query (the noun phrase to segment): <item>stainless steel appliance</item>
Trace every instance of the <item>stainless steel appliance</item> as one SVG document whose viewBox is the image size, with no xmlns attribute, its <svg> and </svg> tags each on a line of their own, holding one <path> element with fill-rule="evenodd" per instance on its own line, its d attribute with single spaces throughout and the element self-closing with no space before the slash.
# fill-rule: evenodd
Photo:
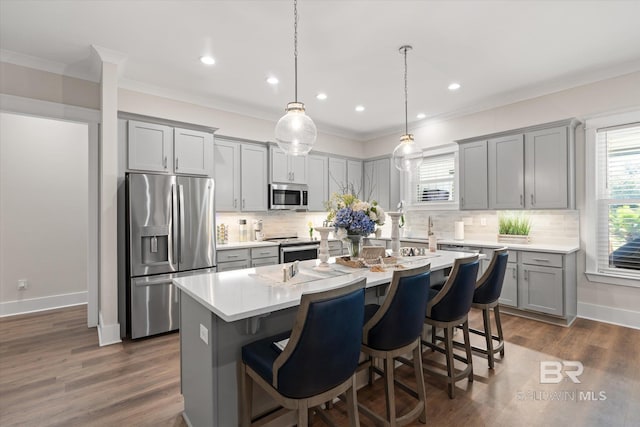
<svg viewBox="0 0 640 427">
<path fill-rule="evenodd" d="M 317 259 L 320 242 L 307 239 L 301 239 L 296 236 L 289 237 L 271 237 L 265 240 L 279 243 L 280 254 L 279 259 L 279 263 L 289 263 L 297 260 L 300 261 L 313 259 Z"/>
<path fill-rule="evenodd" d="M 215 248 L 214 231 L 215 227 L 214 194 L 214 180 L 209 178 L 128 173 L 126 179 L 127 227 L 128 251 L 126 299 L 127 320 L 126 331 L 131 338 L 138 338 L 179 329 L 179 308 L 178 290 L 172 283 L 173 278 L 205 272 L 215 271 Z"/>
<path fill-rule="evenodd" d="M 308 186 L 300 184 L 270 184 L 268 197 L 269 201 L 269 209 L 276 210 L 307 210 L 308 206 Z"/>
</svg>

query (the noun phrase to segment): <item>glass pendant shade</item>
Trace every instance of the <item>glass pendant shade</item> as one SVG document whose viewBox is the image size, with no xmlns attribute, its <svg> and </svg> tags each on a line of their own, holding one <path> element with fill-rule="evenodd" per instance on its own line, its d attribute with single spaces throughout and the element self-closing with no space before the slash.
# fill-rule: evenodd
<svg viewBox="0 0 640 427">
<path fill-rule="evenodd" d="M 413 134 L 405 134 L 400 139 L 401 143 L 397 145 L 392 154 L 394 165 L 398 170 L 405 172 L 412 172 L 418 169 L 422 163 L 423 160 L 422 155 L 422 150 L 414 144 Z"/>
<path fill-rule="evenodd" d="M 292 102 L 287 105 L 286 113 L 278 122 L 275 129 L 275 136 L 278 146 L 287 154 L 296 156 L 308 154 L 312 148 L 317 136 L 317 129 L 312 119 L 305 114 L 304 103 Z"/>
</svg>

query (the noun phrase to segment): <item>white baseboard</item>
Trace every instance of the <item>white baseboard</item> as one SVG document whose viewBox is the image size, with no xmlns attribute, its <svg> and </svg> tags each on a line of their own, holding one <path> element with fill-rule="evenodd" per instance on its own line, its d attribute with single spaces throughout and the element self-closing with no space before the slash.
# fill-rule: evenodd
<svg viewBox="0 0 640 427">
<path fill-rule="evenodd" d="M 628 327 L 636 329 L 640 329 L 640 311 L 635 311 L 587 303 L 578 302 L 577 311 L 578 317 Z"/>
<path fill-rule="evenodd" d="M 105 325 L 103 317 L 101 312 L 99 315 L 99 323 L 97 327 L 99 340 L 99 345 L 104 346 L 114 344 L 121 342 L 120 331 L 120 323 Z"/>
<path fill-rule="evenodd" d="M 79 305 L 87 303 L 87 291 L 79 292 L 28 299 L 4 302 L 0 303 L 0 317 L 10 316 L 48 310 L 71 306 Z"/>
</svg>

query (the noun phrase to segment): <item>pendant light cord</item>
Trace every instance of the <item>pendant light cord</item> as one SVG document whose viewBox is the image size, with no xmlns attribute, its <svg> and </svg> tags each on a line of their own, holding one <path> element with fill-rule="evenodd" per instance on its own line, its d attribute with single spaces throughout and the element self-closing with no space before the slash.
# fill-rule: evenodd
<svg viewBox="0 0 640 427">
<path fill-rule="evenodd" d="M 297 0 L 294 0 L 294 72 L 295 78 L 294 76 L 295 86 L 295 101 L 297 104 L 298 100 L 297 96 L 298 94 L 297 84 L 298 56 L 298 38 L 297 33 L 298 21 L 297 4 Z M 406 69 L 406 64 L 405 67 Z"/>
<path fill-rule="evenodd" d="M 404 51 L 404 84 L 405 106 L 405 135 L 408 134 L 408 100 L 407 102 L 408 96 L 408 88 L 407 65 L 407 49 L 406 45 L 403 49 Z"/>
</svg>

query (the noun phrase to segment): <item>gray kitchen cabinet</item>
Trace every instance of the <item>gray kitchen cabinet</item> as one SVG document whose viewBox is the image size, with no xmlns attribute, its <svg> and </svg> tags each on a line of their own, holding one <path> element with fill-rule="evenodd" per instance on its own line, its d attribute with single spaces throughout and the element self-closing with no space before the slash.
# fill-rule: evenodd
<svg viewBox="0 0 640 427">
<path fill-rule="evenodd" d="M 525 185 L 525 203 L 527 208 L 534 209 L 559 208 L 570 208 L 573 204 L 569 198 L 569 185 L 572 181 L 573 173 L 568 160 L 569 152 L 568 126 L 562 126 L 553 128 L 534 131 L 525 134 L 525 168 L 526 172 Z"/>
<path fill-rule="evenodd" d="M 128 170 L 147 171 L 165 173 L 169 174 L 173 172 L 173 129 L 169 126 L 130 120 L 128 122 Z"/>
<path fill-rule="evenodd" d="M 524 182 L 525 178 L 524 157 L 524 134 L 516 134 L 490 139 L 488 141 L 488 183 L 489 209 L 524 209 Z"/>
<path fill-rule="evenodd" d="M 330 195 L 329 190 L 328 165 L 328 157 L 320 155 L 308 155 L 307 163 L 308 169 L 308 173 L 310 178 L 308 182 L 308 211 L 325 211 L 324 202 L 328 200 Z"/>
<path fill-rule="evenodd" d="M 395 212 L 400 199 L 400 177 L 399 172 L 391 163 L 390 157 L 381 159 L 365 161 L 363 169 L 364 190 L 363 199 L 371 202 L 375 200 L 386 212 Z"/>
<path fill-rule="evenodd" d="M 284 183 L 307 184 L 307 156 L 294 156 L 285 154 L 282 150 L 275 146 L 270 146 L 270 158 L 271 182 L 276 183 Z"/>
<path fill-rule="evenodd" d="M 347 160 L 347 184 L 349 189 L 354 191 L 361 199 L 363 196 L 363 162 L 356 160 Z"/>
<path fill-rule="evenodd" d="M 350 188 L 347 188 L 347 160 L 342 158 L 329 157 L 329 194 L 331 195 L 335 193 L 342 194 L 345 192 L 350 192 Z"/>
<path fill-rule="evenodd" d="M 260 246 L 256 247 L 246 248 L 224 249 L 218 248 L 217 253 L 217 271 L 221 272 L 268 265 L 277 265 L 279 262 L 279 250 L 278 246 Z"/>
<path fill-rule="evenodd" d="M 217 211 L 240 211 L 241 191 L 241 179 L 240 174 L 241 164 L 240 159 L 241 153 L 240 144 L 235 142 L 216 138 L 214 146 L 214 152 L 215 206 Z"/>
<path fill-rule="evenodd" d="M 251 266 L 256 267 L 270 265 L 277 265 L 279 262 L 279 246 L 273 246 L 271 247 L 259 247 L 251 248 Z"/>
<path fill-rule="evenodd" d="M 174 128 L 174 170 L 176 174 L 185 174 L 209 176 L 213 174 L 213 169 L 214 157 L 213 159 L 214 143 L 213 134 L 201 131 L 179 128 Z"/>
<path fill-rule="evenodd" d="M 518 273 L 517 252 L 510 250 L 508 252 L 509 256 L 504 278 L 501 294 L 499 299 L 499 303 L 504 306 L 517 307 L 518 305 Z"/>
<path fill-rule="evenodd" d="M 154 172 L 172 174 L 170 173 L 195 175 L 212 176 L 214 167 L 213 133 L 169 126 L 155 123 L 150 123 L 133 120 L 128 120 L 128 161 L 127 166 L 129 170 Z"/>
<path fill-rule="evenodd" d="M 268 202 L 267 195 L 268 191 L 267 172 L 267 150 L 266 146 L 251 144 L 241 144 L 241 194 L 240 209 L 243 211 L 266 211 L 268 207 Z"/>
<path fill-rule="evenodd" d="M 487 141 L 483 140 L 462 144 L 459 146 L 459 164 L 460 210 L 488 209 L 487 162 Z"/>
</svg>

